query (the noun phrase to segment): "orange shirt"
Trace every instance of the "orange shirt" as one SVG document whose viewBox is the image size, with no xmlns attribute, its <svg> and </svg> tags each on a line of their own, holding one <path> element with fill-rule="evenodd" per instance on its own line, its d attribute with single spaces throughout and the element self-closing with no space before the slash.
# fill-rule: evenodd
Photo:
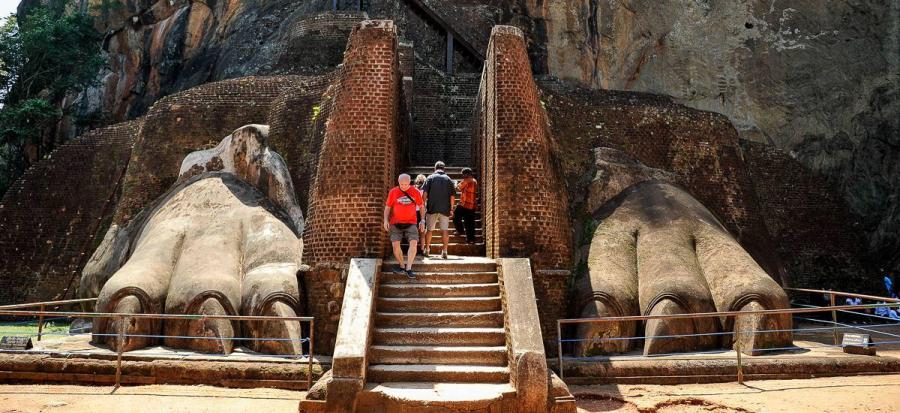
<svg viewBox="0 0 900 413">
<path fill-rule="evenodd" d="M 476 209 L 476 205 L 477 181 L 473 178 L 470 177 L 465 179 L 458 184 L 458 189 L 461 193 L 460 204 L 459 206 L 467 209 L 474 210 Z"/>
</svg>

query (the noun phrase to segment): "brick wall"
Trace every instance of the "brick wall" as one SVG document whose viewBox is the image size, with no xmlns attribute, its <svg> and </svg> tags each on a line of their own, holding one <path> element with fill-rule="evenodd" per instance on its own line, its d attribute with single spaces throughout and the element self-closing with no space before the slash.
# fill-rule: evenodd
<svg viewBox="0 0 900 413">
<path fill-rule="evenodd" d="M 301 85 L 307 78 L 299 76 L 274 76 L 270 77 L 248 77 L 206 84 L 160 99 L 147 113 L 141 133 L 135 143 L 133 155 L 124 182 L 122 198 L 116 211 L 115 222 L 126 223 L 145 206 L 166 191 L 175 181 L 182 160 L 190 152 L 214 146 L 236 129 L 247 124 L 265 124 L 274 101 L 288 88 Z"/>
<path fill-rule="evenodd" d="M 96 234 L 103 230 L 103 224 L 111 215 L 115 204 L 117 188 L 129 159 L 133 141 L 140 127 L 140 121 L 122 123 L 89 132 L 59 147 L 47 158 L 39 162 L 18 179 L 0 202 L 0 304 L 5 304 L 74 298 L 81 268 L 93 251 Z"/>
<path fill-rule="evenodd" d="M 788 272 L 792 286 L 799 287 L 861 292 L 884 293 L 877 272 L 867 271 L 859 261 L 864 244 L 863 237 L 856 220 L 841 197 L 840 192 L 821 177 L 808 170 L 800 163 L 775 147 L 755 142 L 741 141 L 744 158 L 763 212 L 762 216 L 774 242 L 775 248 L 781 257 Z"/>
<path fill-rule="evenodd" d="M 414 165 L 432 165 L 439 160 L 443 160 L 449 166 L 472 166 L 471 154 L 473 113 L 481 75 L 472 73 L 461 73 L 450 76 L 422 62 L 415 67 L 415 76 L 413 81 L 415 92 L 412 105 L 414 143 L 412 147 L 411 159 Z"/>
<path fill-rule="evenodd" d="M 310 185 L 313 179 L 324 133 L 324 125 L 329 113 L 330 99 L 325 92 L 338 73 L 335 71 L 328 75 L 306 78 L 282 90 L 281 94 L 273 101 L 265 123 L 269 125 L 268 145 L 281 155 L 287 163 L 302 211 L 307 211 Z"/>
<path fill-rule="evenodd" d="M 357 11 L 325 11 L 297 21 L 281 34 L 285 40 L 279 43 L 285 46 L 269 64 L 271 70 L 261 70 L 266 74 L 292 74 L 315 75 L 324 73 L 331 70 L 341 63 L 348 38 L 353 28 L 368 17 L 366 13 Z"/>
<path fill-rule="evenodd" d="M 648 166 L 673 172 L 680 178 L 678 183 L 715 214 L 723 224 L 768 273 L 779 282 L 784 282 L 785 272 L 780 259 L 772 247 L 772 239 L 764 222 L 765 212 L 760 206 L 755 187 L 748 172 L 736 131 L 727 118 L 718 114 L 696 110 L 675 103 L 663 96 L 629 92 L 587 90 L 551 79 L 541 79 L 542 97 L 550 114 L 552 128 L 557 139 L 560 164 L 572 202 L 572 212 L 576 234 L 583 233 L 582 227 L 593 211 L 583 211 L 583 202 L 586 189 L 593 176 L 592 148 L 605 146 L 622 150 Z M 588 238 L 576 242 L 580 247 Z"/>
<path fill-rule="evenodd" d="M 340 74 L 329 93 L 333 94 L 314 181 L 310 191 L 307 225 L 304 235 L 304 262 L 312 267 L 302 278 L 311 298 L 309 312 L 317 319 L 316 345 L 323 353 L 332 351 L 339 317 L 346 272 L 350 257 L 384 257 L 386 250 L 386 236 L 381 227 L 383 206 L 387 189 L 394 184 L 397 169 L 398 128 L 397 115 L 400 99 L 400 77 L 396 28 L 391 21 L 366 21 L 355 29 L 348 44 Z"/>
<path fill-rule="evenodd" d="M 551 151 L 552 144 L 547 122 L 532 75 L 523 37 L 520 30 L 507 26 L 495 26 L 490 40 L 478 101 L 477 147 L 479 166 L 483 179 L 483 210 L 487 254 L 491 257 L 526 257 L 531 259 L 535 275 L 535 291 L 540 303 L 539 310 L 546 348 L 554 349 L 555 321 L 564 315 L 565 282 L 571 259 L 571 238 L 567 194 L 557 173 Z"/>
</svg>

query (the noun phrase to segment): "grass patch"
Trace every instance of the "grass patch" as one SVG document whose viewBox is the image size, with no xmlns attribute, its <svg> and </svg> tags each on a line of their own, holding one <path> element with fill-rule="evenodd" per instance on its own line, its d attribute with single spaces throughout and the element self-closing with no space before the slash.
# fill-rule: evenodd
<svg viewBox="0 0 900 413">
<path fill-rule="evenodd" d="M 37 337 L 38 329 L 38 320 L 33 320 L 24 322 L 0 322 L 0 336 L 22 336 Z M 63 319 L 59 320 L 45 321 L 43 329 L 42 335 L 68 335 L 69 327 L 72 320 Z"/>
</svg>

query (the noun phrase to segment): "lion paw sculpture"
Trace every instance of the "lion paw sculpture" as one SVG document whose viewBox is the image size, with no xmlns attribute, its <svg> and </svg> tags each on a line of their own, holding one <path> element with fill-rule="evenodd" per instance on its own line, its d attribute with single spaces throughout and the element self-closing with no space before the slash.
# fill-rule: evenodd
<svg viewBox="0 0 900 413">
<path fill-rule="evenodd" d="M 285 163 L 278 154 L 268 149 L 266 142 L 268 127 L 259 125 L 250 125 L 238 129 L 214 148 L 189 154 L 182 164 L 178 180 L 172 188 L 144 210 L 124 228 L 112 227 L 82 274 L 81 294 L 98 296 L 96 311 L 114 313 L 157 313 L 174 314 L 296 316 L 302 303 L 297 277 L 302 248 L 303 219 Z M 208 353 L 230 353 L 237 342 L 246 338 L 246 346 L 255 351 L 279 354 L 297 354 L 302 352 L 301 328 L 298 321 L 234 321 L 223 319 L 171 319 L 127 318 L 127 325 L 121 327 L 117 317 L 95 320 L 94 342 L 118 348 L 117 332 L 123 327 L 128 335 L 122 350 L 128 351 L 158 344 Z"/>
<path fill-rule="evenodd" d="M 595 150 L 596 175 L 589 190 L 588 205 L 599 225 L 594 232 L 588 256 L 588 274 L 577 281 L 578 309 L 581 317 L 651 315 L 756 310 L 789 308 L 788 298 L 783 290 L 736 241 L 710 211 L 685 191 L 674 185 L 675 177 L 667 172 L 647 167 L 614 149 L 600 148 Z M 743 351 L 752 354 L 764 349 L 791 345 L 791 318 L 787 315 L 745 315 L 736 317 L 650 320 L 642 324 L 642 334 L 637 322 L 580 325 L 577 334 L 581 340 L 574 350 L 578 356 L 627 352 L 637 346 L 638 340 L 622 338 L 644 336 L 643 351 L 648 354 L 696 351 L 735 344 Z M 685 334 L 694 336 L 671 337 Z"/>
</svg>

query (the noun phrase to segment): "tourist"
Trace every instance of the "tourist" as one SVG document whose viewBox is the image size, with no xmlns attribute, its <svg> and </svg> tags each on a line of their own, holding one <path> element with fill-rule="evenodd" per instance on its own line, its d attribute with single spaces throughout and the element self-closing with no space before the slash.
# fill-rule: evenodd
<svg viewBox="0 0 900 413">
<path fill-rule="evenodd" d="M 420 174 L 415 177 L 414 186 L 421 192 L 419 193 L 424 193 L 424 186 L 427 178 L 424 174 Z M 424 208 L 417 207 L 417 217 L 419 222 L 424 222 L 425 213 Z M 420 228 L 420 239 L 424 239 L 424 226 Z M 424 242 L 419 244 L 423 254 L 425 253 L 425 246 Z"/>
<path fill-rule="evenodd" d="M 422 208 L 424 204 L 422 196 L 418 189 L 410 185 L 411 177 L 407 174 L 401 174 L 398 178 L 398 186 L 391 189 L 388 195 L 384 212 L 384 229 L 389 232 L 394 255 L 398 262 L 398 266 L 392 272 L 399 274 L 405 273 L 411 279 L 415 277 L 412 266 L 416 256 L 420 230 L 423 229 L 424 223 L 417 217 L 417 208 Z M 401 246 L 401 242 L 405 237 L 409 244 L 408 256 L 405 262 Z"/>
<path fill-rule="evenodd" d="M 457 186 L 457 190 L 460 192 L 460 201 L 453 214 L 454 225 L 457 233 L 464 233 L 468 244 L 475 244 L 475 223 L 476 205 L 477 183 L 474 177 L 473 171 L 469 168 L 462 169 L 463 179 Z"/>
<path fill-rule="evenodd" d="M 435 172 L 427 178 L 424 187 L 424 197 L 426 204 L 426 218 L 425 251 L 426 256 L 430 255 L 431 239 L 435 228 L 439 223 L 442 233 L 442 258 L 446 259 L 448 254 L 449 234 L 449 223 L 452 212 L 452 207 L 455 203 L 455 186 L 453 180 L 449 178 L 444 171 L 445 165 L 441 160 L 435 163 Z"/>
</svg>

